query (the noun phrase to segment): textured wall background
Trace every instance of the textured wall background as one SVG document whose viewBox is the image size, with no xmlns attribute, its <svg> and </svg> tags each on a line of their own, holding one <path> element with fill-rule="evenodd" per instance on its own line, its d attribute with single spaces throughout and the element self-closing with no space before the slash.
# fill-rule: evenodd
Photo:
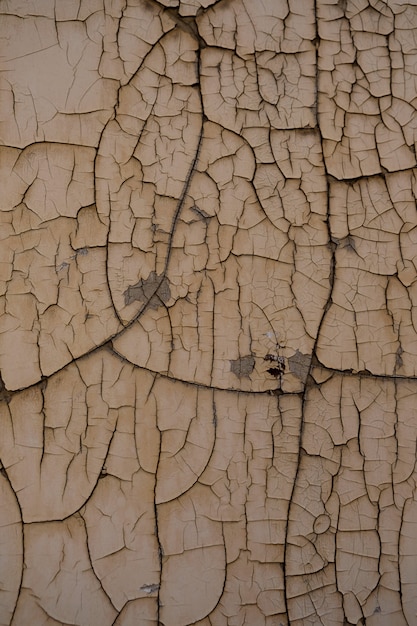
<svg viewBox="0 0 417 626">
<path fill-rule="evenodd" d="M 386 0 L 1 0 L 0 151 L 0 367 L 3 382 L 0 403 L 0 624 L 16 626 L 282 626 L 321 625 L 412 626 L 417 624 L 417 506 L 416 483 L 417 399 L 417 213 L 416 208 L 417 2 Z"/>
</svg>

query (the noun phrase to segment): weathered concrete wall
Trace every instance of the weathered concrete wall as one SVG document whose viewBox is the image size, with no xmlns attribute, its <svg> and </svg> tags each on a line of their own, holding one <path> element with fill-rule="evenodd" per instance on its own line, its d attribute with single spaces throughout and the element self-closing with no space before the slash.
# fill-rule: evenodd
<svg viewBox="0 0 417 626">
<path fill-rule="evenodd" d="M 242 626 L 322 625 L 412 626 L 417 624 L 417 505 L 416 482 L 417 394 L 417 220 L 416 202 L 417 4 L 399 0 L 1 0 L 0 231 L 0 367 L 3 381 L 0 404 L 0 625 L 43 626 Z"/>
</svg>

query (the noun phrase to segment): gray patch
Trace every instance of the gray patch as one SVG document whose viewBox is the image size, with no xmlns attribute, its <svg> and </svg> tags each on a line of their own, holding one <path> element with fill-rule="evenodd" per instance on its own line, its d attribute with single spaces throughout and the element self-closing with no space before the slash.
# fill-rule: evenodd
<svg viewBox="0 0 417 626">
<path fill-rule="evenodd" d="M 403 362 L 402 355 L 404 351 L 403 350 L 401 346 L 399 346 L 396 352 L 396 363 L 395 367 L 397 368 L 401 368 L 403 366 Z"/>
<path fill-rule="evenodd" d="M 79 256 L 77 255 L 83 256 L 87 255 L 89 251 L 88 250 L 88 249 L 84 247 L 85 248 L 81 248 L 77 250 L 76 251 L 74 257 Z"/>
<path fill-rule="evenodd" d="M 168 279 L 162 275 L 158 276 L 153 270 L 149 275 L 147 279 L 142 279 L 134 285 L 129 286 L 124 293 L 125 305 L 129 305 L 136 301 L 142 302 L 146 304 L 150 303 L 151 308 L 158 308 L 162 302 L 165 303 L 170 299 L 171 295 Z"/>
<path fill-rule="evenodd" d="M 255 359 L 252 355 L 249 355 L 230 361 L 231 368 L 231 372 L 237 376 L 238 378 L 249 377 L 253 371 L 255 364 Z"/>
<path fill-rule="evenodd" d="M 165 303 L 171 298 L 171 295 L 169 283 L 168 278 L 164 277 L 161 282 L 157 292 L 158 297 Z"/>
<path fill-rule="evenodd" d="M 157 583 L 153 584 L 145 584 L 140 587 L 140 590 L 144 592 L 145 593 L 150 594 L 158 591 L 159 589 L 159 584 Z"/>
<path fill-rule="evenodd" d="M 311 360 L 311 356 L 307 354 L 302 353 L 297 349 L 296 353 L 292 356 L 288 358 L 288 362 L 290 371 L 302 381 L 305 382 L 307 378 L 309 371 Z"/>
</svg>

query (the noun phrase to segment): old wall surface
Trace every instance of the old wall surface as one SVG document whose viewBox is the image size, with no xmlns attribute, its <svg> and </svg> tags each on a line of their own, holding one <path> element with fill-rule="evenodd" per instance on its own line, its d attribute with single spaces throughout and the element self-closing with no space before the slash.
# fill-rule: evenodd
<svg viewBox="0 0 417 626">
<path fill-rule="evenodd" d="M 0 624 L 16 626 L 282 626 L 321 625 L 412 626 L 417 624 L 417 508 L 416 479 L 417 403 L 417 114 L 417 2 L 391 0 L 2 0 L 0 99 L 0 365 L 2 380 L 0 403 Z"/>
</svg>

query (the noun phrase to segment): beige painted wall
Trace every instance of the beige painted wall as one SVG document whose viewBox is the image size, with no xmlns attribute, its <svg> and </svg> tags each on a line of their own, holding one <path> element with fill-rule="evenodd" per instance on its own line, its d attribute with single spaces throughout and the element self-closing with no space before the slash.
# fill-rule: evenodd
<svg viewBox="0 0 417 626">
<path fill-rule="evenodd" d="M 417 111 L 417 3 L 398 0 L 4 0 L 0 1 L 0 333 L 0 491 L 0 625 L 25 626 L 315 626 L 415 626 L 417 622 L 417 506 L 416 483 L 417 395 Z"/>
</svg>

